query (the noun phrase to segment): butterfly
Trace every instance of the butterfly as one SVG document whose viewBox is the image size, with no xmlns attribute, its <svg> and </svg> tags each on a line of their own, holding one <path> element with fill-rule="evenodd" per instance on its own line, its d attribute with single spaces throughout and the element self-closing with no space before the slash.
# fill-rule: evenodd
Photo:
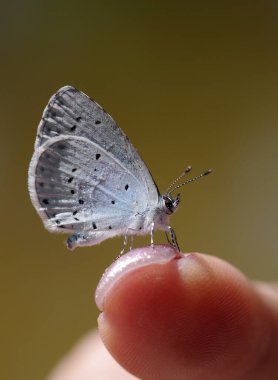
<svg viewBox="0 0 278 380">
<path fill-rule="evenodd" d="M 31 200 L 48 231 L 71 234 L 67 240 L 68 249 L 73 249 L 78 246 L 91 246 L 118 235 L 125 235 L 125 244 L 128 236 L 150 234 L 152 246 L 154 230 L 164 230 L 169 241 L 178 251 L 179 248 L 175 234 L 169 223 L 169 218 L 177 210 L 181 196 L 171 197 L 172 192 L 182 186 L 210 173 L 211 169 L 207 170 L 198 176 L 176 186 L 177 182 L 191 170 L 190 166 L 174 181 L 165 194 L 161 195 L 147 167 L 127 137 L 107 112 L 98 104 L 76 88 L 69 86 L 65 86 L 52 96 L 43 113 L 42 119 L 39 125 L 35 145 L 35 149 L 30 163 L 28 175 L 28 186 Z"/>
</svg>

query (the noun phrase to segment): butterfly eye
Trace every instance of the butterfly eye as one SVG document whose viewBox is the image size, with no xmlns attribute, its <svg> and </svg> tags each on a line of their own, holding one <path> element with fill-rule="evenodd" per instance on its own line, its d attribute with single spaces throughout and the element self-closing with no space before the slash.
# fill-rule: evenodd
<svg viewBox="0 0 278 380">
<path fill-rule="evenodd" d="M 165 207 L 171 212 L 173 212 L 173 202 L 171 198 L 167 196 L 164 196 L 163 198 Z"/>
</svg>

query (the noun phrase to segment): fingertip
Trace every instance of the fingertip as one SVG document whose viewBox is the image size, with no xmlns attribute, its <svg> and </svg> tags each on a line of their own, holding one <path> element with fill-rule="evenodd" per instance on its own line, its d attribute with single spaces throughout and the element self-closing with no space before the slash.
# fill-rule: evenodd
<svg viewBox="0 0 278 380">
<path fill-rule="evenodd" d="M 153 264 L 164 264 L 174 259 L 182 257 L 179 251 L 168 245 L 160 245 L 162 246 L 147 247 L 143 247 L 130 251 L 126 254 L 121 256 L 112 263 L 105 271 L 97 287 L 95 294 L 95 301 L 100 311 L 103 310 L 106 297 L 110 290 L 115 289 L 115 286 L 121 278 L 131 271 Z"/>
<path fill-rule="evenodd" d="M 260 317 L 258 301 L 251 285 L 240 272 L 222 260 L 212 257 L 196 253 L 169 257 L 163 262 L 152 262 L 136 267 L 119 277 L 106 296 L 102 313 L 99 319 L 99 330 L 105 344 L 115 358 L 129 371 L 140 378 L 148 379 L 191 378 L 221 379 L 232 379 L 243 371 L 247 372 L 262 350 L 257 348 L 255 343 L 261 339 L 261 335 L 266 332 Z M 254 337 L 254 331 L 258 330 L 258 334 Z"/>
</svg>

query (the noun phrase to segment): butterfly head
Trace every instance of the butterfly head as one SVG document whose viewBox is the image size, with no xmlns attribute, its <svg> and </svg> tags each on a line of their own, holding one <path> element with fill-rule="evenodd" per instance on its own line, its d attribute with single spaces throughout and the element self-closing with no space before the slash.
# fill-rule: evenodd
<svg viewBox="0 0 278 380">
<path fill-rule="evenodd" d="M 164 195 L 162 195 L 162 203 L 165 213 L 169 215 L 173 214 L 176 210 L 180 202 L 180 194 L 177 195 L 175 199 L 167 194 Z"/>
</svg>

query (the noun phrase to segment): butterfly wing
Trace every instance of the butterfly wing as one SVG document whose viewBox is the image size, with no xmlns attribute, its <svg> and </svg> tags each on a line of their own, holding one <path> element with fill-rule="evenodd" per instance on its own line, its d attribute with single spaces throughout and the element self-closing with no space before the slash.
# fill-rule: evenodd
<svg viewBox="0 0 278 380">
<path fill-rule="evenodd" d="M 53 95 L 44 111 L 40 125 L 39 123 L 37 138 L 35 144 L 35 150 L 51 138 L 63 135 L 84 137 L 110 153 L 119 161 L 123 163 L 126 168 L 133 173 L 143 181 L 146 193 L 148 198 L 152 204 L 156 202 L 158 198 L 158 190 L 148 169 L 126 135 L 117 125 L 110 115 L 99 105 L 85 94 L 71 86 L 65 86 Z"/>
<path fill-rule="evenodd" d="M 134 148 L 121 130 L 104 110 L 82 93 L 71 87 L 65 87 L 52 97 L 44 112 L 43 118 L 40 124 L 33 157 L 29 169 L 29 189 L 32 201 L 48 230 L 60 232 L 97 230 L 101 231 L 112 230 L 122 234 L 131 225 L 135 215 L 157 202 L 158 196 L 158 191 L 147 168 Z"/>
</svg>

